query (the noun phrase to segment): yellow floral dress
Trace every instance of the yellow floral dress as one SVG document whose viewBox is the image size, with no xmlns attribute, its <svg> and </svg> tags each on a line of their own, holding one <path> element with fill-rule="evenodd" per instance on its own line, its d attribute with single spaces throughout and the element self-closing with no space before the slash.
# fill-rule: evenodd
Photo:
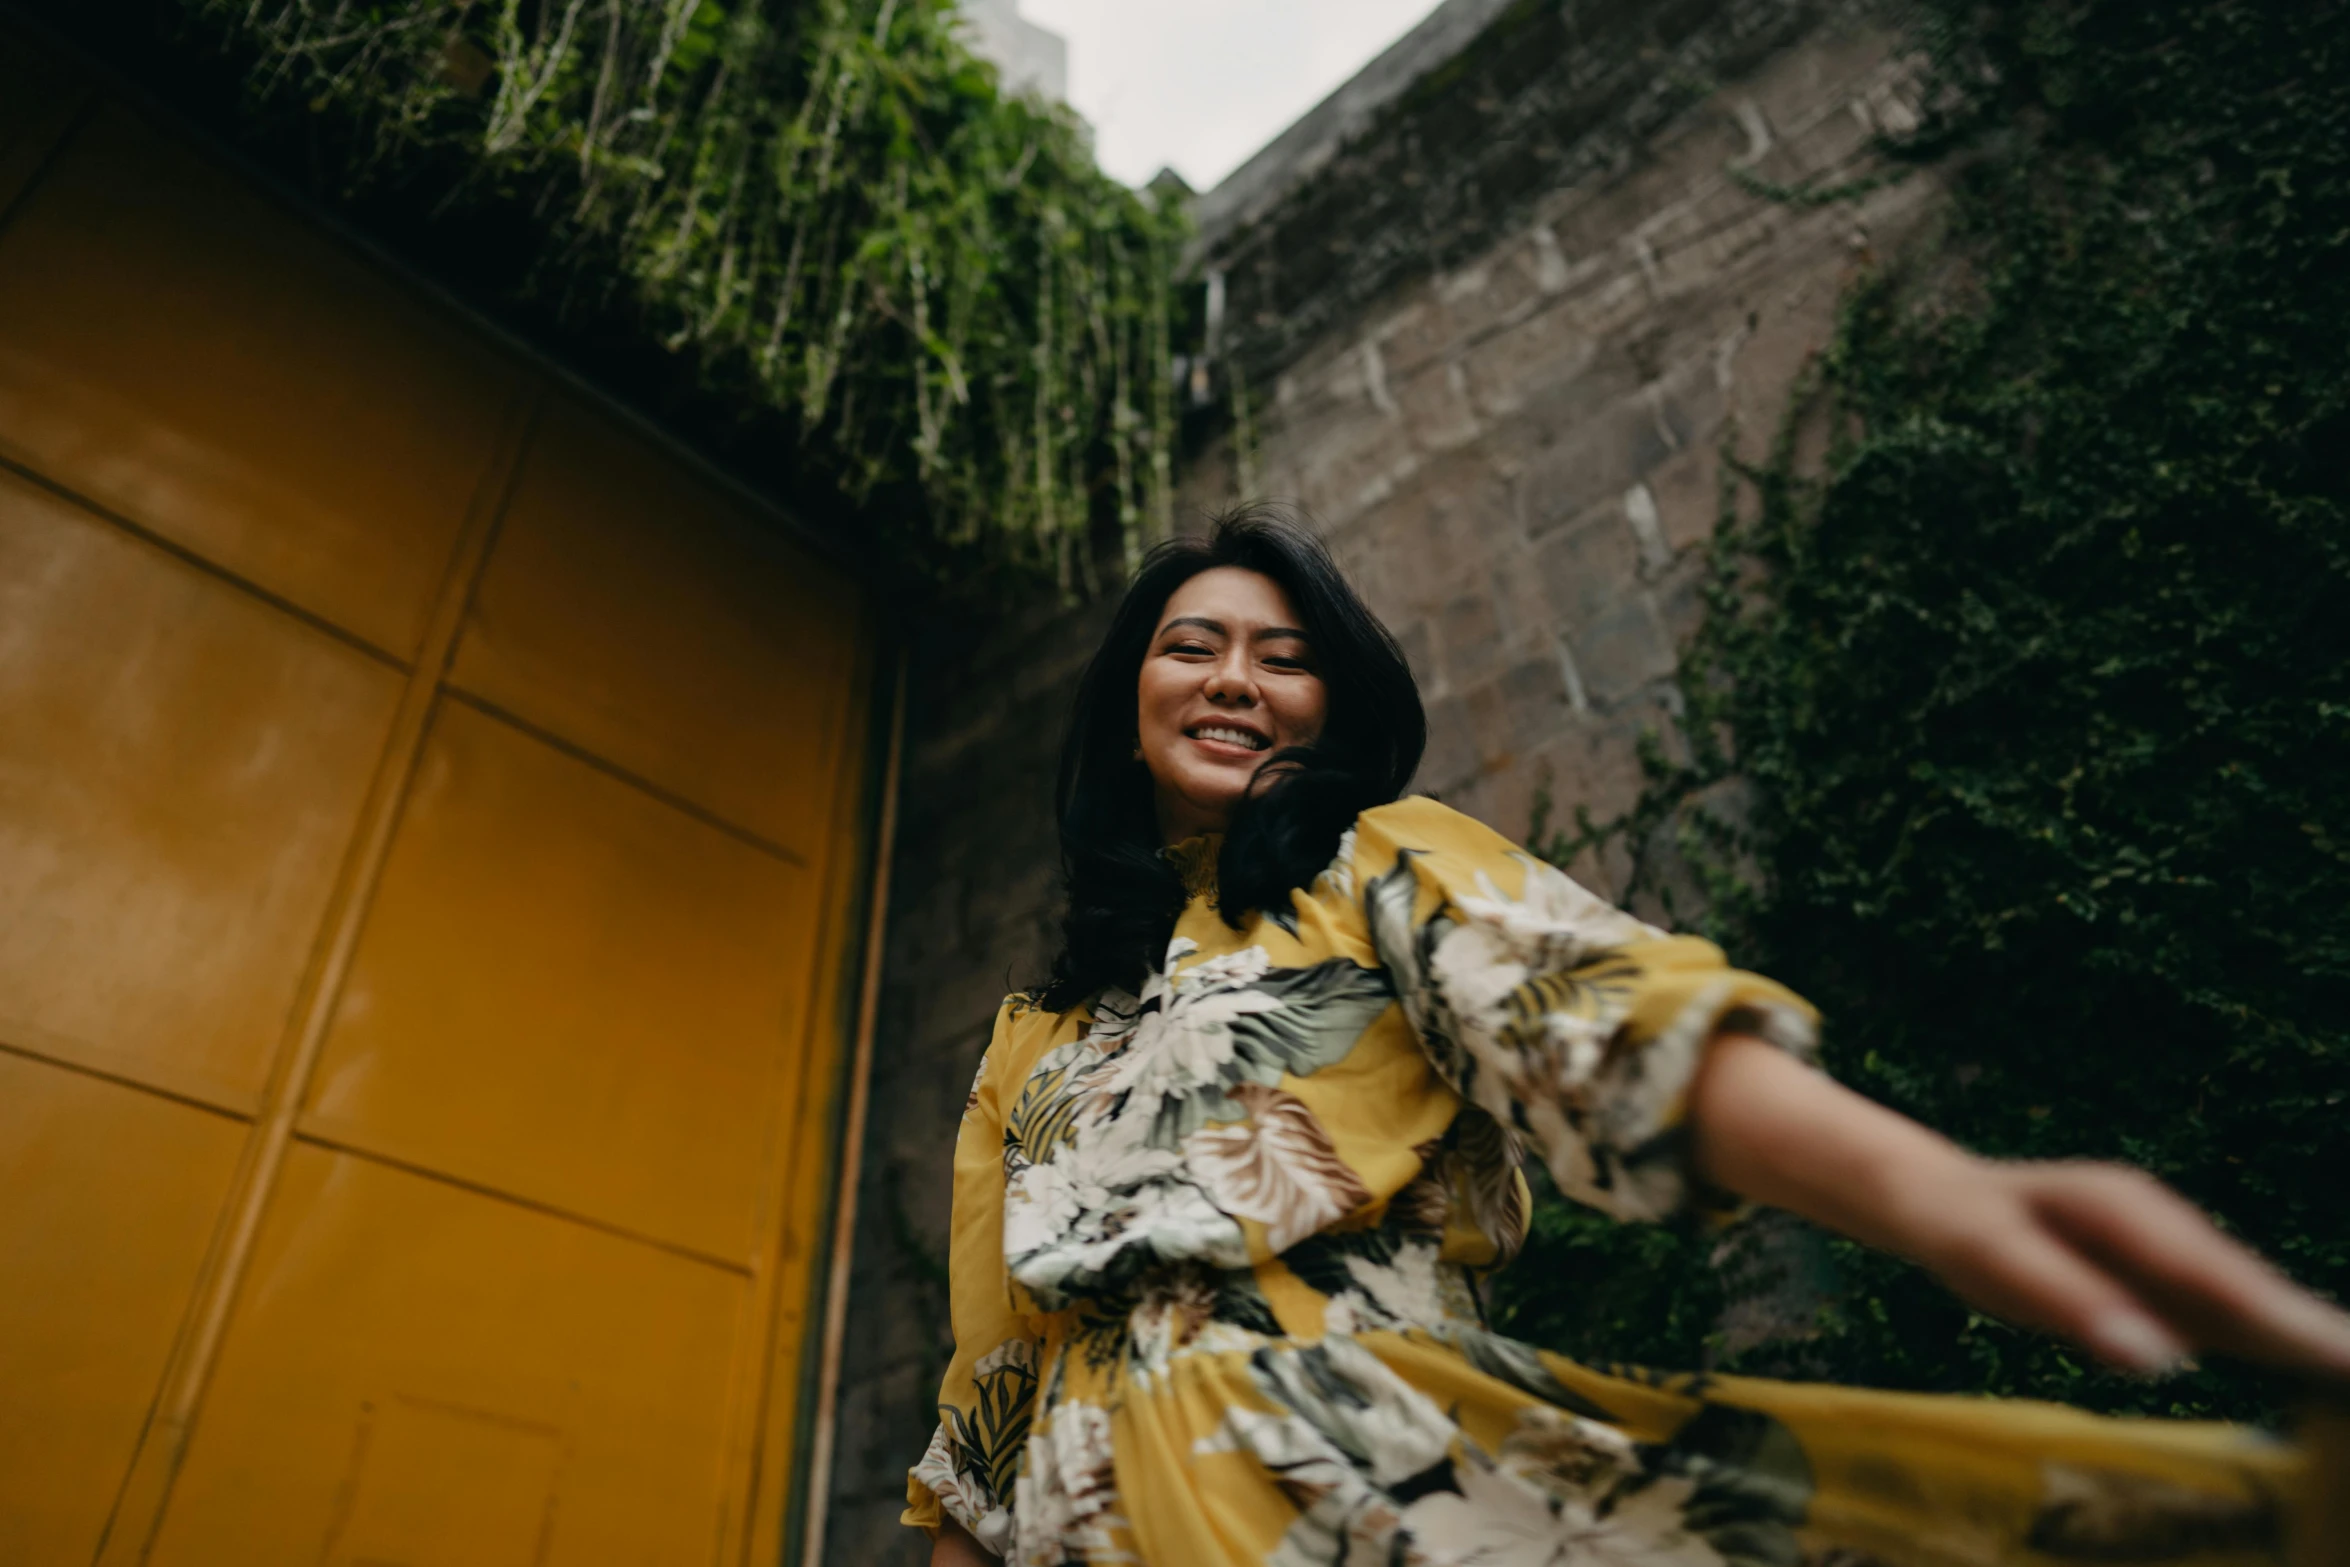
<svg viewBox="0 0 2350 1567">
<path fill-rule="evenodd" d="M 1589 1368 L 1490 1332 L 1476 1282 L 1520 1245 L 1529 1212 L 1517 1151 L 1536 1150 L 1565 1194 L 1625 1220 L 1658 1220 L 1708 1203 L 1684 1171 L 1683 1098 L 1709 1038 L 1730 1022 L 1808 1057 L 1815 1014 L 1780 985 L 1727 967 L 1715 946 L 1644 926 L 1463 815 L 1418 797 L 1364 813 L 1314 885 L 1234 931 L 1214 907 L 1212 839 L 1183 846 L 1192 898 L 1140 996 L 1112 993 L 1059 1015 L 1007 1000 L 969 1099 L 957 1146 L 951 1264 L 955 1354 L 940 1393 L 938 1431 L 910 1477 L 907 1522 L 934 1530 L 951 1513 L 987 1548 L 1024 1567 L 1078 1563 L 1652 1567 L 1829 1559 L 1957 1567 L 2013 1562 L 2273 1562 L 2302 1470 L 2293 1450 L 2234 1427 L 2100 1419 L 2056 1406 Z"/>
</svg>

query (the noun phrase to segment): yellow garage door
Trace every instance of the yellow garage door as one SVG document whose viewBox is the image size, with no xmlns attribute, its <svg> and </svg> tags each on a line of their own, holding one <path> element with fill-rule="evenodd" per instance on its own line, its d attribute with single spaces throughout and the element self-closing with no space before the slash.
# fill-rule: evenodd
<svg viewBox="0 0 2350 1567">
<path fill-rule="evenodd" d="M 863 593 L 690 470 L 124 106 L 0 38 L 0 883 L 0 1562 L 467 1567 L 776 1560 L 815 1256 L 857 834 L 870 637 Z"/>
</svg>

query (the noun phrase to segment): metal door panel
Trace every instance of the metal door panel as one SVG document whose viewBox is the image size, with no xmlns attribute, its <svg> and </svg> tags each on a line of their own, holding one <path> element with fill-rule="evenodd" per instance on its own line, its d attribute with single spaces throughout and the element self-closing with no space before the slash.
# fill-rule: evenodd
<svg viewBox="0 0 2350 1567">
<path fill-rule="evenodd" d="M 803 1039 L 815 892 L 805 870 L 464 703 L 443 700 L 336 1014 L 303 1125 L 308 1131 L 732 1262 L 752 1254 L 770 1129 L 791 1117 L 792 1063 Z"/>
<path fill-rule="evenodd" d="M 782 543 L 759 539 L 723 497 L 688 478 L 679 465 L 585 411 L 559 402 L 551 408 L 525 464 L 455 661 L 453 683 L 771 842 L 809 857 L 825 832 L 862 596 L 839 572 Z"/>
<path fill-rule="evenodd" d="M 400 677 L 376 659 L 25 482 L 0 471 L 0 894 L 0 1040 L 248 1112 L 257 1100 L 401 690 Z"/>
<path fill-rule="evenodd" d="M 240 183 L 110 104 L 79 133 L 0 235 L 0 453 L 402 658 L 412 655 L 517 377 L 510 365 Z"/>
<path fill-rule="evenodd" d="M 0 1302 L 0 1563 L 87 1563 L 95 1551 L 186 1305 L 247 1128 L 233 1119 L 45 1063 L 0 1053 Z"/>
<path fill-rule="evenodd" d="M 0 214 L 11 203 L 46 160 L 87 91 L 78 75 L 40 52 L 11 39 L 0 53 Z"/>
<path fill-rule="evenodd" d="M 155 1567 L 382 1567 L 554 1567 L 707 1563 L 718 1531 L 728 1378 L 748 1285 L 742 1275 L 357 1156 L 296 1144 L 152 1558 Z"/>
<path fill-rule="evenodd" d="M 252 184 L 30 53 L 0 24 L 0 1561 L 87 1563 L 102 1529 L 107 1562 L 363 1565 L 740 1561 L 776 1549 L 786 1497 L 851 907 L 870 634 L 861 586 L 781 540 L 685 459 L 542 387 L 539 374 Z"/>
</svg>

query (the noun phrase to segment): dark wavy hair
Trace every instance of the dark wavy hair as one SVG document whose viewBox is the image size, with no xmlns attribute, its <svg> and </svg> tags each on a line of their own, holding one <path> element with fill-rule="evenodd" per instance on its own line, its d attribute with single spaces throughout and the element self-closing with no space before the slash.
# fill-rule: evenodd
<svg viewBox="0 0 2350 1567">
<path fill-rule="evenodd" d="M 1395 640 L 1351 587 L 1320 540 L 1289 512 L 1260 502 L 1223 513 L 1206 536 L 1171 539 L 1146 554 L 1078 688 L 1061 752 L 1056 802 L 1066 898 L 1061 947 L 1048 980 L 1031 993 L 1038 1003 L 1056 1012 L 1088 1000 L 1110 985 L 1133 989 L 1159 960 L 1187 897 L 1180 869 L 1162 850 L 1151 776 L 1134 754 L 1140 670 L 1167 603 L 1179 586 L 1205 570 L 1228 565 L 1258 572 L 1280 585 L 1297 611 L 1328 698 L 1324 728 L 1312 745 L 1284 748 L 1259 767 L 1259 784 L 1232 814 L 1216 868 L 1220 911 L 1235 927 L 1253 910 L 1281 908 L 1328 864 L 1341 834 L 1362 810 L 1399 798 L 1419 764 L 1427 726 L 1416 683 Z"/>
</svg>

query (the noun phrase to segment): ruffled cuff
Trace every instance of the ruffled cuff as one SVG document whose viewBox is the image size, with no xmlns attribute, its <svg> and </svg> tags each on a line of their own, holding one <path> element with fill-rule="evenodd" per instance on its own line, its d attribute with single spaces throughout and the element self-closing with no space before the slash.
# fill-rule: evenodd
<svg viewBox="0 0 2350 1567">
<path fill-rule="evenodd" d="M 1432 802 L 1412 799 L 1365 813 L 1354 832 L 1352 870 L 1331 890 L 1359 889 L 1368 935 L 1432 1064 L 1451 1087 L 1538 1150 L 1563 1195 L 1620 1219 L 1657 1220 L 1720 1209 L 1690 1170 L 1686 1099 L 1709 1043 L 1726 1024 L 1749 1030 L 1809 1059 L 1816 1016 L 1801 998 L 1767 978 L 1729 968 L 1719 947 L 1695 937 L 1669 935 L 1622 911 L 1480 825 Z"/>
<path fill-rule="evenodd" d="M 1715 948 L 1689 938 L 1670 938 L 1626 950 L 1646 970 L 1632 1005 L 1601 1065 L 1575 1098 L 1584 1112 L 1570 1133 L 1535 1137 L 1560 1191 L 1623 1220 L 1658 1221 L 1692 1218 L 1717 1226 L 1743 1216 L 1752 1205 L 1699 1179 L 1692 1166 L 1688 1100 L 1712 1042 L 1726 1032 L 1760 1037 L 1809 1065 L 1817 1066 L 1817 1017 L 1808 1005 L 1771 980 L 1722 966 Z"/>
<path fill-rule="evenodd" d="M 993 1497 L 984 1484 L 961 1468 L 952 1435 L 944 1423 L 938 1426 L 922 1458 L 908 1473 L 906 1508 L 900 1522 L 936 1536 L 945 1517 L 952 1516 L 985 1549 L 999 1558 L 1006 1556 L 1013 1540 L 1012 1511 Z"/>
</svg>

